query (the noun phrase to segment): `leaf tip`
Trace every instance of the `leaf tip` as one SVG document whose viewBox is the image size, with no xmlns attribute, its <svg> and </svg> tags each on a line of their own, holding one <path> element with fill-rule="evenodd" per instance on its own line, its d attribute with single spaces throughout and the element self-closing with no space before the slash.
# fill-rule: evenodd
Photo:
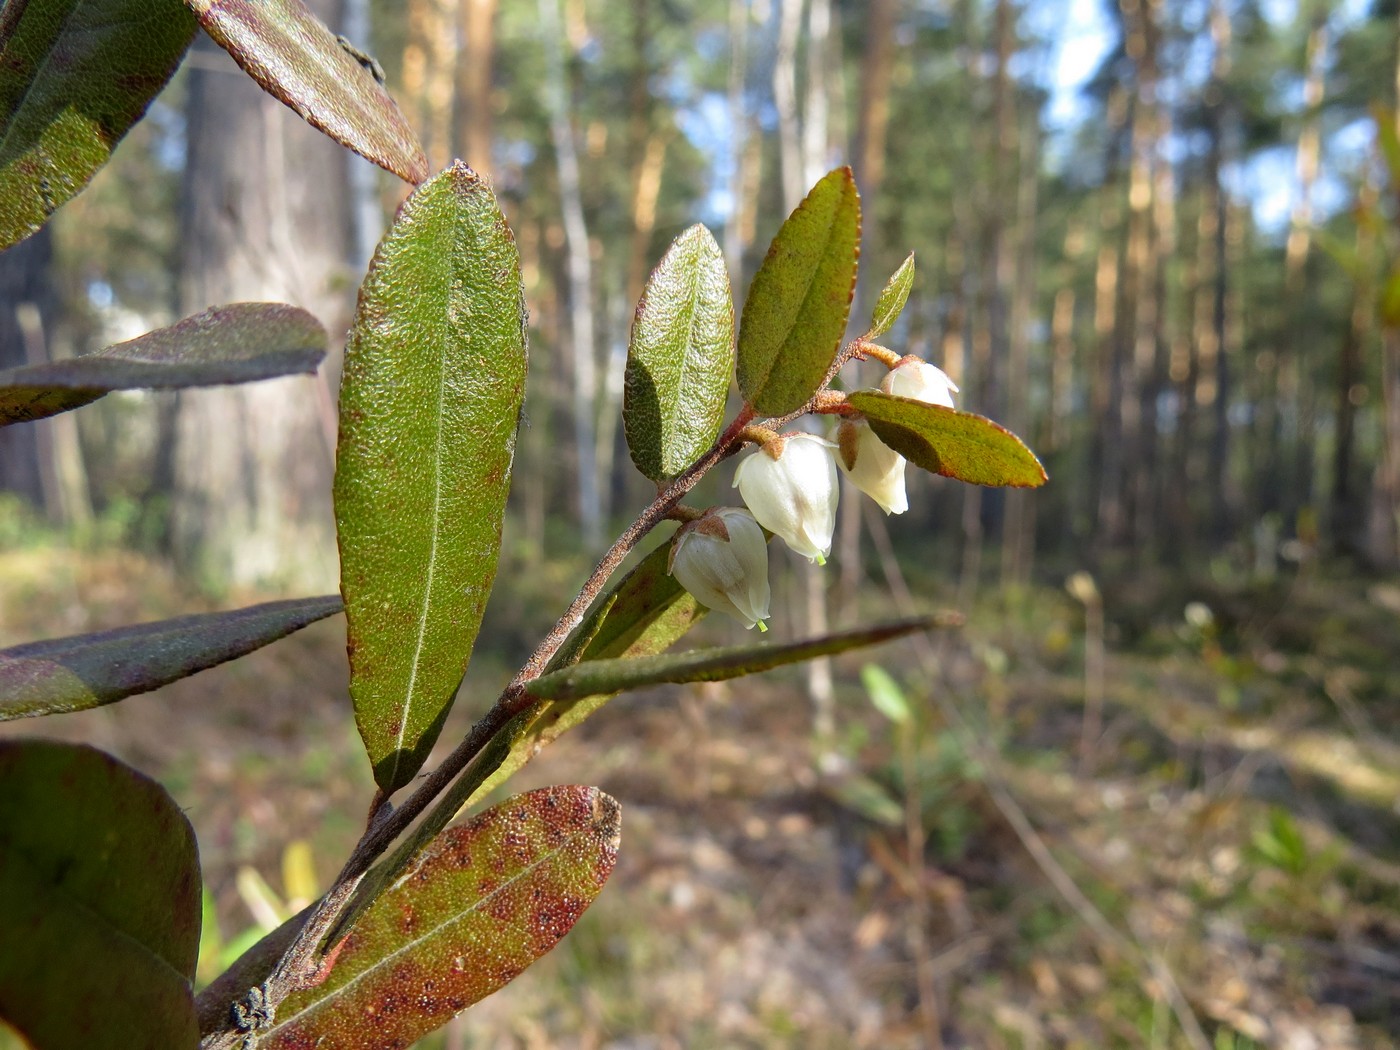
<svg viewBox="0 0 1400 1050">
<path fill-rule="evenodd" d="M 614 853 L 620 848 L 621 828 L 621 806 L 617 800 L 601 790 L 593 789 L 592 808 L 592 826 L 598 830 L 601 841 Z"/>
</svg>

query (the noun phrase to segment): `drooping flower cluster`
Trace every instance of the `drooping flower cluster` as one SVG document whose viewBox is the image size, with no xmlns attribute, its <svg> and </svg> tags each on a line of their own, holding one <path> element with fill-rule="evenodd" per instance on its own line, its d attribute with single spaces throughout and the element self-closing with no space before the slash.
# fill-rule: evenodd
<svg viewBox="0 0 1400 1050">
<path fill-rule="evenodd" d="M 906 461 L 877 437 L 864 418 L 842 420 L 835 443 L 808 433 L 768 434 L 738 465 L 733 481 L 748 509 L 714 508 L 678 531 L 671 557 L 671 574 L 705 606 L 724 611 L 749 627 L 764 629 L 770 603 L 766 543 L 760 526 L 780 537 L 795 553 L 822 565 L 831 550 L 839 492 L 836 469 L 837 461 L 859 490 L 874 499 L 888 515 L 908 510 L 904 476 Z M 915 357 L 905 357 L 892 367 L 879 386 L 884 393 L 952 408 L 956 386 L 942 370 Z"/>
</svg>

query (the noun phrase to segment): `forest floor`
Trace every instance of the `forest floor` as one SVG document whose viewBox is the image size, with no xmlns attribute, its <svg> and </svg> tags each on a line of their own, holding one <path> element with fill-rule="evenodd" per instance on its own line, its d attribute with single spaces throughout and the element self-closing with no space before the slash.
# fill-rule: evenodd
<svg viewBox="0 0 1400 1050">
<path fill-rule="evenodd" d="M 1267 582 L 1136 574 L 1131 590 L 1106 586 L 1101 729 L 1084 755 L 1086 640 L 1084 609 L 1059 588 L 991 595 L 971 609 L 967 626 L 923 651 L 908 642 L 835 661 L 836 739 L 816 747 L 803 672 L 621 697 L 526 768 L 511 787 L 593 782 L 622 801 L 624 846 L 613 881 L 557 951 L 422 1045 L 439 1049 L 494 1048 L 924 1047 L 935 1024 L 948 1047 L 1278 1047 L 1296 1050 L 1400 1046 L 1400 583 L 1312 570 Z M 196 825 L 212 907 L 201 966 L 206 977 L 335 868 L 355 836 L 372 788 L 346 701 L 343 624 L 339 618 L 159 692 L 95 711 L 5 725 L 3 735 L 54 735 L 104 747 L 163 781 Z M 0 646 L 215 607 L 137 554 L 40 542 L 0 549 Z M 503 567 L 501 579 L 537 581 L 496 596 L 466 691 L 443 736 L 451 741 L 481 709 L 540 627 L 545 594 L 567 587 L 578 565 Z M 882 716 L 861 686 L 861 664 L 874 661 L 893 674 L 917 716 L 907 731 Z M 232 594 L 216 604 L 230 608 L 261 596 Z M 703 625 L 709 639 L 730 639 L 724 625 Z"/>
</svg>

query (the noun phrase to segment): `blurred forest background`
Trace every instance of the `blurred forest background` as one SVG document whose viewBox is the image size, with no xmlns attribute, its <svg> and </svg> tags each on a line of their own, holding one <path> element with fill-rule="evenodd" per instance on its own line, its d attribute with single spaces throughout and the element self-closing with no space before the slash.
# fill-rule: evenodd
<svg viewBox="0 0 1400 1050">
<path fill-rule="evenodd" d="M 650 495 L 623 446 L 619 410 L 631 313 L 651 267 L 686 224 L 704 221 L 721 241 L 739 297 L 781 220 L 823 172 L 850 163 L 863 196 L 865 235 L 854 323 L 909 250 L 919 265 L 910 305 L 885 344 L 941 364 L 961 387 L 959 407 L 1002 421 L 1040 454 L 1052 481 L 1037 492 L 983 490 L 911 474 L 910 513 L 886 521 L 845 499 L 833 563 L 819 573 L 779 558 L 774 621 L 778 637 L 806 635 L 915 604 L 963 608 L 970 624 L 958 636 L 878 653 L 888 676 L 847 660 L 753 683 L 624 699 L 526 772 L 598 783 L 624 801 L 624 860 L 615 885 L 555 955 L 437 1038 L 436 1046 L 1393 1046 L 1400 1037 L 1400 525 L 1400 3 L 1384 0 L 311 0 L 324 20 L 375 55 L 437 169 L 455 156 L 490 174 L 522 249 L 533 361 L 500 575 L 473 680 L 502 678 L 569 597 L 591 559 Z M 338 372 L 333 361 L 318 376 L 174 395 L 119 392 L 80 412 L 0 430 L 0 644 L 228 604 L 233 596 L 333 591 L 337 575 L 330 495 Z M 202 37 L 175 80 L 86 191 L 37 234 L 0 255 L 0 367 L 82 354 L 225 301 L 296 302 L 343 334 L 365 264 L 405 188 L 297 121 Z M 211 961 L 335 871 L 369 788 L 352 737 L 337 628 L 321 625 L 236 666 L 64 723 L 165 779 L 200 829 L 211 893 Z M 701 496 L 732 503 L 725 480 Z"/>
</svg>

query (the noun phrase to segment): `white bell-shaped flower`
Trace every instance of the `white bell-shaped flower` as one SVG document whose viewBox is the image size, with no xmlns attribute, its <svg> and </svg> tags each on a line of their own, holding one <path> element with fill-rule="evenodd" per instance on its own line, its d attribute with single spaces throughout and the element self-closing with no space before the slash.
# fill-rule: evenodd
<svg viewBox="0 0 1400 1050">
<path fill-rule="evenodd" d="M 918 359 L 906 359 L 886 374 L 879 387 L 883 392 L 949 408 L 955 408 L 952 396 L 959 389 L 942 369 Z"/>
<path fill-rule="evenodd" d="M 843 421 L 838 434 L 838 459 L 844 471 L 861 492 L 874 499 L 887 515 L 904 513 L 909 508 L 905 483 L 906 459 L 888 447 L 877 437 L 865 419 Z"/>
<path fill-rule="evenodd" d="M 832 443 L 814 435 L 795 432 L 773 440 L 745 458 L 736 469 L 734 483 L 758 523 L 782 538 L 792 550 L 812 561 L 823 563 L 831 548 L 839 490 Z"/>
<path fill-rule="evenodd" d="M 762 631 L 767 629 L 763 622 L 769 615 L 771 596 L 768 574 L 767 539 L 753 516 L 742 508 L 714 508 L 699 519 L 683 526 L 677 533 L 670 555 L 669 573 L 704 606 L 729 614 L 750 629 L 757 624 Z"/>
</svg>

